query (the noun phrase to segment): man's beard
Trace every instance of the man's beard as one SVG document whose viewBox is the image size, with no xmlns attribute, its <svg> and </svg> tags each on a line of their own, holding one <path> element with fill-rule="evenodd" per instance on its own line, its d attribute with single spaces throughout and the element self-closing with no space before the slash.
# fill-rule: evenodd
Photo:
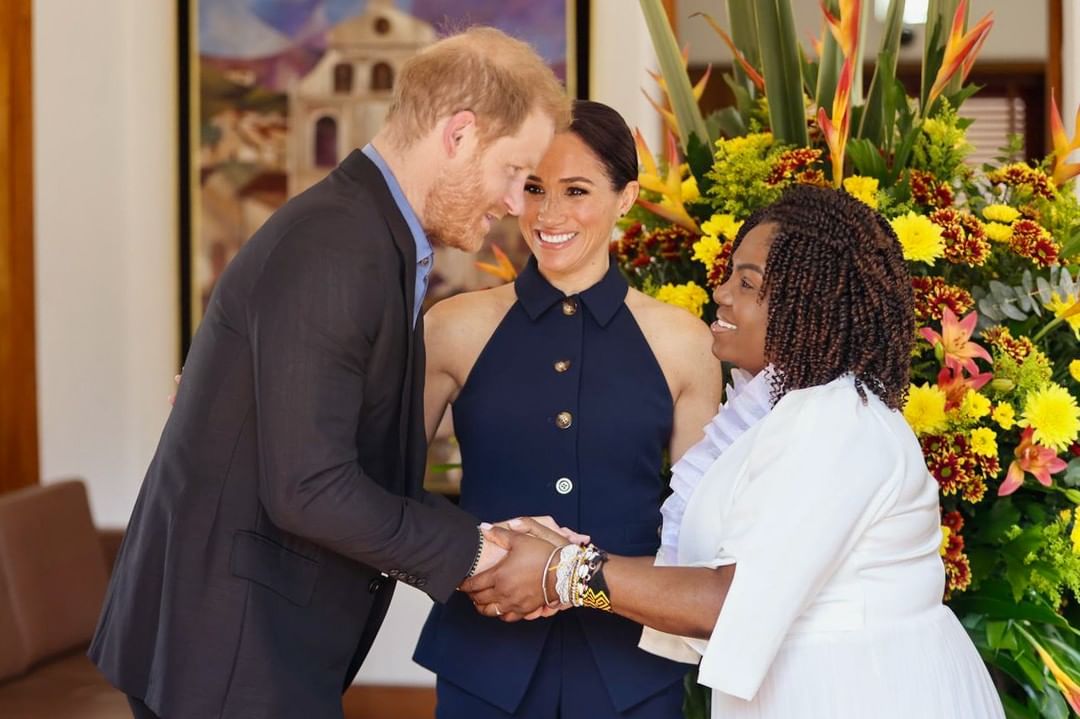
<svg viewBox="0 0 1080 719">
<path fill-rule="evenodd" d="M 485 236 L 482 220 L 486 210 L 480 158 L 476 157 L 465 167 L 458 171 L 446 171 L 434 184 L 426 197 L 424 209 L 425 219 L 425 232 L 435 243 L 471 252 L 479 251 Z"/>
</svg>

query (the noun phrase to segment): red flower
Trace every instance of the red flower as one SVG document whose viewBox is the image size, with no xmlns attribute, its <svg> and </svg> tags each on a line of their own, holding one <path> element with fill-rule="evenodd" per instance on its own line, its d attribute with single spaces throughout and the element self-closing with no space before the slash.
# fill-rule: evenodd
<svg viewBox="0 0 1080 719">
<path fill-rule="evenodd" d="M 947 284 L 943 278 L 935 276 L 913 277 L 912 282 L 914 293 L 914 306 L 916 322 L 920 324 L 941 319 L 946 307 L 958 316 L 965 314 L 973 308 L 975 303 L 971 293 L 960 287 Z"/>
<path fill-rule="evenodd" d="M 944 354 L 945 365 L 957 371 L 966 370 L 972 375 L 978 375 L 978 367 L 975 362 L 976 357 L 991 362 L 992 358 L 983 346 L 969 340 L 977 322 L 976 312 L 971 312 L 961 320 L 947 307 L 943 314 L 941 334 L 929 328 L 920 328 L 919 333 L 936 348 L 940 346 Z"/>
<path fill-rule="evenodd" d="M 1011 464 L 1005 481 L 999 486 L 998 495 L 1003 496 L 1013 493 L 1023 484 L 1025 473 L 1031 473 L 1043 486 L 1050 486 L 1052 482 L 1051 475 L 1067 468 L 1067 463 L 1060 459 L 1053 450 L 1042 446 L 1032 441 L 1034 428 L 1028 427 L 1021 435 L 1021 444 L 1016 448 L 1015 453 L 1016 460 Z"/>
<path fill-rule="evenodd" d="M 1060 248 L 1049 233 L 1040 225 L 1033 220 L 1024 218 L 1016 221 L 1013 225 L 1012 234 L 1009 241 L 1010 249 L 1018 255 L 1032 260 L 1041 267 L 1049 267 L 1057 262 Z"/>
</svg>

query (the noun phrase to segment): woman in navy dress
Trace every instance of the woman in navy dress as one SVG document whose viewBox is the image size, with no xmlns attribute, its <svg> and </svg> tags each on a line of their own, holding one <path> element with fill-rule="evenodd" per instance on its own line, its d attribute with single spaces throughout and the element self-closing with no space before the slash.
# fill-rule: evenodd
<svg viewBox="0 0 1080 719">
<path fill-rule="evenodd" d="M 660 506 L 667 490 L 661 473 L 665 450 L 674 462 L 698 439 L 720 403 L 721 367 L 709 351 L 709 326 L 682 309 L 666 305 L 628 287 L 608 253 L 615 222 L 637 199 L 637 157 L 632 135 L 618 112 L 596 102 L 577 102 L 570 130 L 557 136 L 527 185 L 520 228 L 534 255 L 514 284 L 456 296 L 438 304 L 426 315 L 427 377 L 425 412 L 430 439 L 450 404 L 463 462 L 461 506 L 482 519 L 548 514 L 562 526 L 573 526 L 610 551 L 633 556 L 654 556 L 659 545 Z M 666 719 L 681 716 L 683 665 L 638 650 L 641 626 L 612 614 L 568 612 L 530 622 L 504 623 L 477 613 L 466 595 L 460 593 L 445 605 L 433 607 L 413 658 L 437 674 L 439 719 L 551 718 L 574 719 Z"/>
</svg>

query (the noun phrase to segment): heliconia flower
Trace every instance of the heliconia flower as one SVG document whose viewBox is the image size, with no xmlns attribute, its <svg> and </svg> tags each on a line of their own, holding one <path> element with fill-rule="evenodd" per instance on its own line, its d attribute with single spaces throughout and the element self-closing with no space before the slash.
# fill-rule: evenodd
<svg viewBox="0 0 1080 719">
<path fill-rule="evenodd" d="M 707 13 L 696 13 L 692 16 L 702 16 L 712 28 L 723 40 L 729 48 L 733 56 L 761 94 L 765 92 L 765 83 L 764 78 L 760 72 L 750 63 L 742 52 L 738 50 L 729 34 Z"/>
<path fill-rule="evenodd" d="M 828 25 L 845 59 L 855 56 L 858 42 L 861 10 L 861 0 L 840 0 L 840 17 L 836 18 L 830 11 L 826 4 L 823 0 L 820 4 Z"/>
<path fill-rule="evenodd" d="M 667 175 L 662 180 L 654 157 L 640 131 L 636 130 L 635 141 L 643 168 L 638 180 L 642 188 L 659 194 L 665 199 L 663 204 L 639 198 L 636 203 L 659 217 L 697 233 L 701 232 L 697 224 L 686 210 L 683 195 L 683 182 L 678 153 L 678 146 L 674 135 L 669 131 L 667 135 L 666 149 Z"/>
<path fill-rule="evenodd" d="M 955 13 L 941 66 L 928 96 L 926 109 L 930 108 L 954 76 L 959 72 L 962 80 L 966 78 L 993 24 L 993 12 L 988 13 L 972 28 L 965 35 L 964 30 L 964 21 L 966 14 L 967 0 L 960 0 Z"/>
<path fill-rule="evenodd" d="M 1080 685 L 1066 674 L 1049 653 L 1029 636 L 1028 638 L 1032 643 L 1038 654 L 1053 676 L 1063 696 L 1069 705 L 1075 712 L 1080 713 Z"/>
<path fill-rule="evenodd" d="M 1015 451 L 1015 459 L 1011 464 L 1005 480 L 999 487 L 998 496 L 1005 496 L 1013 493 L 1023 484 L 1025 473 L 1030 473 L 1044 486 L 1050 486 L 1052 482 L 1051 475 L 1065 469 L 1068 465 L 1053 450 L 1035 443 L 1032 438 L 1034 429 L 1030 427 L 1022 431 L 1020 444 Z"/>
<path fill-rule="evenodd" d="M 492 244 L 492 251 L 496 258 L 496 263 L 475 262 L 475 267 L 506 282 L 513 282 L 516 278 L 518 273 L 507 255 L 498 245 Z"/>
<path fill-rule="evenodd" d="M 944 308 L 941 334 L 929 328 L 920 328 L 919 333 L 936 348 L 940 345 L 944 354 L 945 365 L 957 372 L 965 370 L 971 375 L 978 375 L 978 367 L 975 362 L 975 358 L 981 358 L 989 362 L 993 361 L 990 355 L 981 345 L 969 341 L 977 322 L 977 313 L 973 311 L 961 320 L 948 308 Z"/>
<path fill-rule="evenodd" d="M 1063 122 L 1052 90 L 1051 97 L 1051 114 L 1050 118 L 1054 150 L 1054 167 L 1052 179 L 1056 185 L 1060 187 L 1072 178 L 1080 174 L 1080 162 L 1068 163 L 1067 159 L 1071 152 L 1080 148 L 1080 107 L 1078 107 L 1074 135 L 1071 141 L 1067 137 Z"/>
<path fill-rule="evenodd" d="M 834 97 L 831 119 L 827 116 L 823 107 L 818 109 L 818 123 L 825 137 L 829 148 L 832 165 L 832 179 L 835 187 L 840 187 L 843 177 L 843 168 L 846 144 L 850 128 L 850 109 L 849 105 L 853 74 L 852 60 L 849 56 L 844 62 Z"/>
<path fill-rule="evenodd" d="M 641 91 L 652 106 L 663 118 L 670 129 L 678 135 L 679 129 L 676 117 L 672 111 L 655 100 L 643 87 Z M 692 92 L 694 99 L 700 101 L 711 74 L 712 67 L 710 63 L 702 76 L 692 88 Z M 661 74 L 651 70 L 647 70 L 648 73 L 659 86 L 664 97 L 668 97 L 668 90 L 666 82 Z M 684 70 L 688 68 L 689 54 L 689 46 L 684 46 L 681 52 L 682 63 Z"/>
</svg>

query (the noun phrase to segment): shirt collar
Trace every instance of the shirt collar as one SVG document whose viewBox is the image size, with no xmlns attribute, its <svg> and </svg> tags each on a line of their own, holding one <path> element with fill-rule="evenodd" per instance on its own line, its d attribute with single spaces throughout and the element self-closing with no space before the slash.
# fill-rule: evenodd
<svg viewBox="0 0 1080 719">
<path fill-rule="evenodd" d="M 600 326 L 607 326 L 624 302 L 628 291 L 627 282 L 617 268 L 616 263 L 612 261 L 604 277 L 597 283 L 578 295 L 582 303 Z M 533 322 L 554 305 L 566 298 L 566 295 L 548 282 L 539 271 L 535 256 L 531 256 L 527 265 L 515 281 L 515 290 L 519 301 Z"/>
<path fill-rule="evenodd" d="M 376 165 L 386 182 L 389 190 L 413 237 L 416 248 L 416 259 L 418 263 L 433 254 L 433 249 L 427 237 L 415 212 L 409 203 L 402 188 L 382 156 L 378 152 L 370 142 L 362 148 L 362 152 Z"/>
</svg>

